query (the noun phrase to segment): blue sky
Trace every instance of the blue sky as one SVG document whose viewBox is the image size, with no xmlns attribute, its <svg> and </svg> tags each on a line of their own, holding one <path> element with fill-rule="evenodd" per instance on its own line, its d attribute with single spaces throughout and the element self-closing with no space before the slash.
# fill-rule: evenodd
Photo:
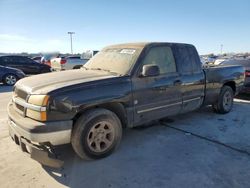
<svg viewBox="0 0 250 188">
<path fill-rule="evenodd" d="M 193 43 L 201 54 L 210 53 L 220 53 L 220 44 L 223 44 L 223 52 L 250 52 L 250 0 L 244 0 L 177 0 L 101 0 L 83 1 L 57 0 L 0 0 L 0 52 L 46 52 L 51 51 L 70 52 L 70 43 L 68 31 L 73 31 L 76 33 L 73 37 L 73 46 L 74 52 L 81 52 L 88 49 L 100 49 L 105 46 L 111 44 L 129 42 L 160 41 Z"/>
</svg>

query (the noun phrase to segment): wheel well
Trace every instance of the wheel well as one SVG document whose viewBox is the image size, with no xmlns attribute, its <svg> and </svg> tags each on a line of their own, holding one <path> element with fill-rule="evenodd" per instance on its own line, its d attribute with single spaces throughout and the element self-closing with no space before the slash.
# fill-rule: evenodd
<svg viewBox="0 0 250 188">
<path fill-rule="evenodd" d="M 126 111 L 122 103 L 104 103 L 106 104 L 102 104 L 89 107 L 82 110 L 76 114 L 73 120 L 74 124 L 76 120 L 84 113 L 88 110 L 94 109 L 97 108 L 103 108 L 111 111 L 117 115 L 117 116 L 120 120 L 124 129 L 125 128 L 127 127 L 127 116 Z"/>
<path fill-rule="evenodd" d="M 3 77 L 4 77 L 8 75 L 13 75 L 18 76 L 14 73 L 7 73 L 2 76 Z"/>
<path fill-rule="evenodd" d="M 17 79 L 19 79 L 17 75 L 14 73 L 7 73 L 2 76 L 2 80 L 8 75 L 12 75 L 16 76 Z"/>
<path fill-rule="evenodd" d="M 229 81 L 231 82 L 227 82 L 222 86 L 227 86 L 231 87 L 235 94 L 236 90 L 236 85 L 234 81 Z"/>
</svg>

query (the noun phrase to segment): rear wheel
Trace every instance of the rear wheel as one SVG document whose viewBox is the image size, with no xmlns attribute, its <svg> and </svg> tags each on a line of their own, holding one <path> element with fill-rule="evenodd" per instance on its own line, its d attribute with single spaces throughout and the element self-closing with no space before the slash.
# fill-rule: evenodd
<svg viewBox="0 0 250 188">
<path fill-rule="evenodd" d="M 5 85 L 12 86 L 17 82 L 18 78 L 15 74 L 8 74 L 4 76 L 3 81 L 3 82 Z"/>
<path fill-rule="evenodd" d="M 77 65 L 72 68 L 74 69 L 79 69 L 83 66 L 81 65 Z"/>
<path fill-rule="evenodd" d="M 219 95 L 218 101 L 214 104 L 212 106 L 215 112 L 222 114 L 224 114 L 230 112 L 233 106 L 233 104 L 234 92 L 230 86 L 223 86 Z"/>
<path fill-rule="evenodd" d="M 80 158 L 85 159 L 96 159 L 103 158 L 111 154 L 118 146 L 121 140 L 122 136 L 122 128 L 121 123 L 118 117 L 112 112 L 108 110 L 104 109 L 93 109 L 83 114 L 76 122 L 73 130 L 71 143 L 72 143 L 73 148 Z"/>
</svg>

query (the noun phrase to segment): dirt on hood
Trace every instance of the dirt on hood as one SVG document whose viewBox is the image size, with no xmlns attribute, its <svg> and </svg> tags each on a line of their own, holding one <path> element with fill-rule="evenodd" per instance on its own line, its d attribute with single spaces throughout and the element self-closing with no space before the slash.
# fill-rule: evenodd
<svg viewBox="0 0 250 188">
<path fill-rule="evenodd" d="M 19 80 L 16 84 L 15 87 L 24 91 L 28 93 L 29 94 L 46 94 L 56 89 L 76 84 L 88 82 L 105 79 L 115 77 L 115 76 L 103 71 L 91 70 L 77 69 L 79 70 L 71 70 L 67 71 L 55 72 L 43 74 L 32 76 Z"/>
</svg>

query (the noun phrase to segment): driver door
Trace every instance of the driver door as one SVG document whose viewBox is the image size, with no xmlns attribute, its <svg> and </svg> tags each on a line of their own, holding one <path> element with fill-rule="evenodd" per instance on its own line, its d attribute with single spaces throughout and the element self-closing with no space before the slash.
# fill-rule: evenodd
<svg viewBox="0 0 250 188">
<path fill-rule="evenodd" d="M 179 74 L 177 70 L 174 57 L 171 48 L 167 46 L 156 46 L 151 48 L 147 51 L 145 56 L 141 63 L 141 65 L 138 76 L 132 77 L 133 96 L 134 102 L 134 125 L 145 123 L 154 120 L 162 118 L 168 116 L 178 114 L 181 110 L 182 105 L 181 86 L 182 82 L 181 82 Z M 153 64 L 158 66 L 160 70 L 160 74 L 156 76 L 149 77 L 145 77 L 139 76 L 143 66 L 149 64 Z"/>
</svg>

